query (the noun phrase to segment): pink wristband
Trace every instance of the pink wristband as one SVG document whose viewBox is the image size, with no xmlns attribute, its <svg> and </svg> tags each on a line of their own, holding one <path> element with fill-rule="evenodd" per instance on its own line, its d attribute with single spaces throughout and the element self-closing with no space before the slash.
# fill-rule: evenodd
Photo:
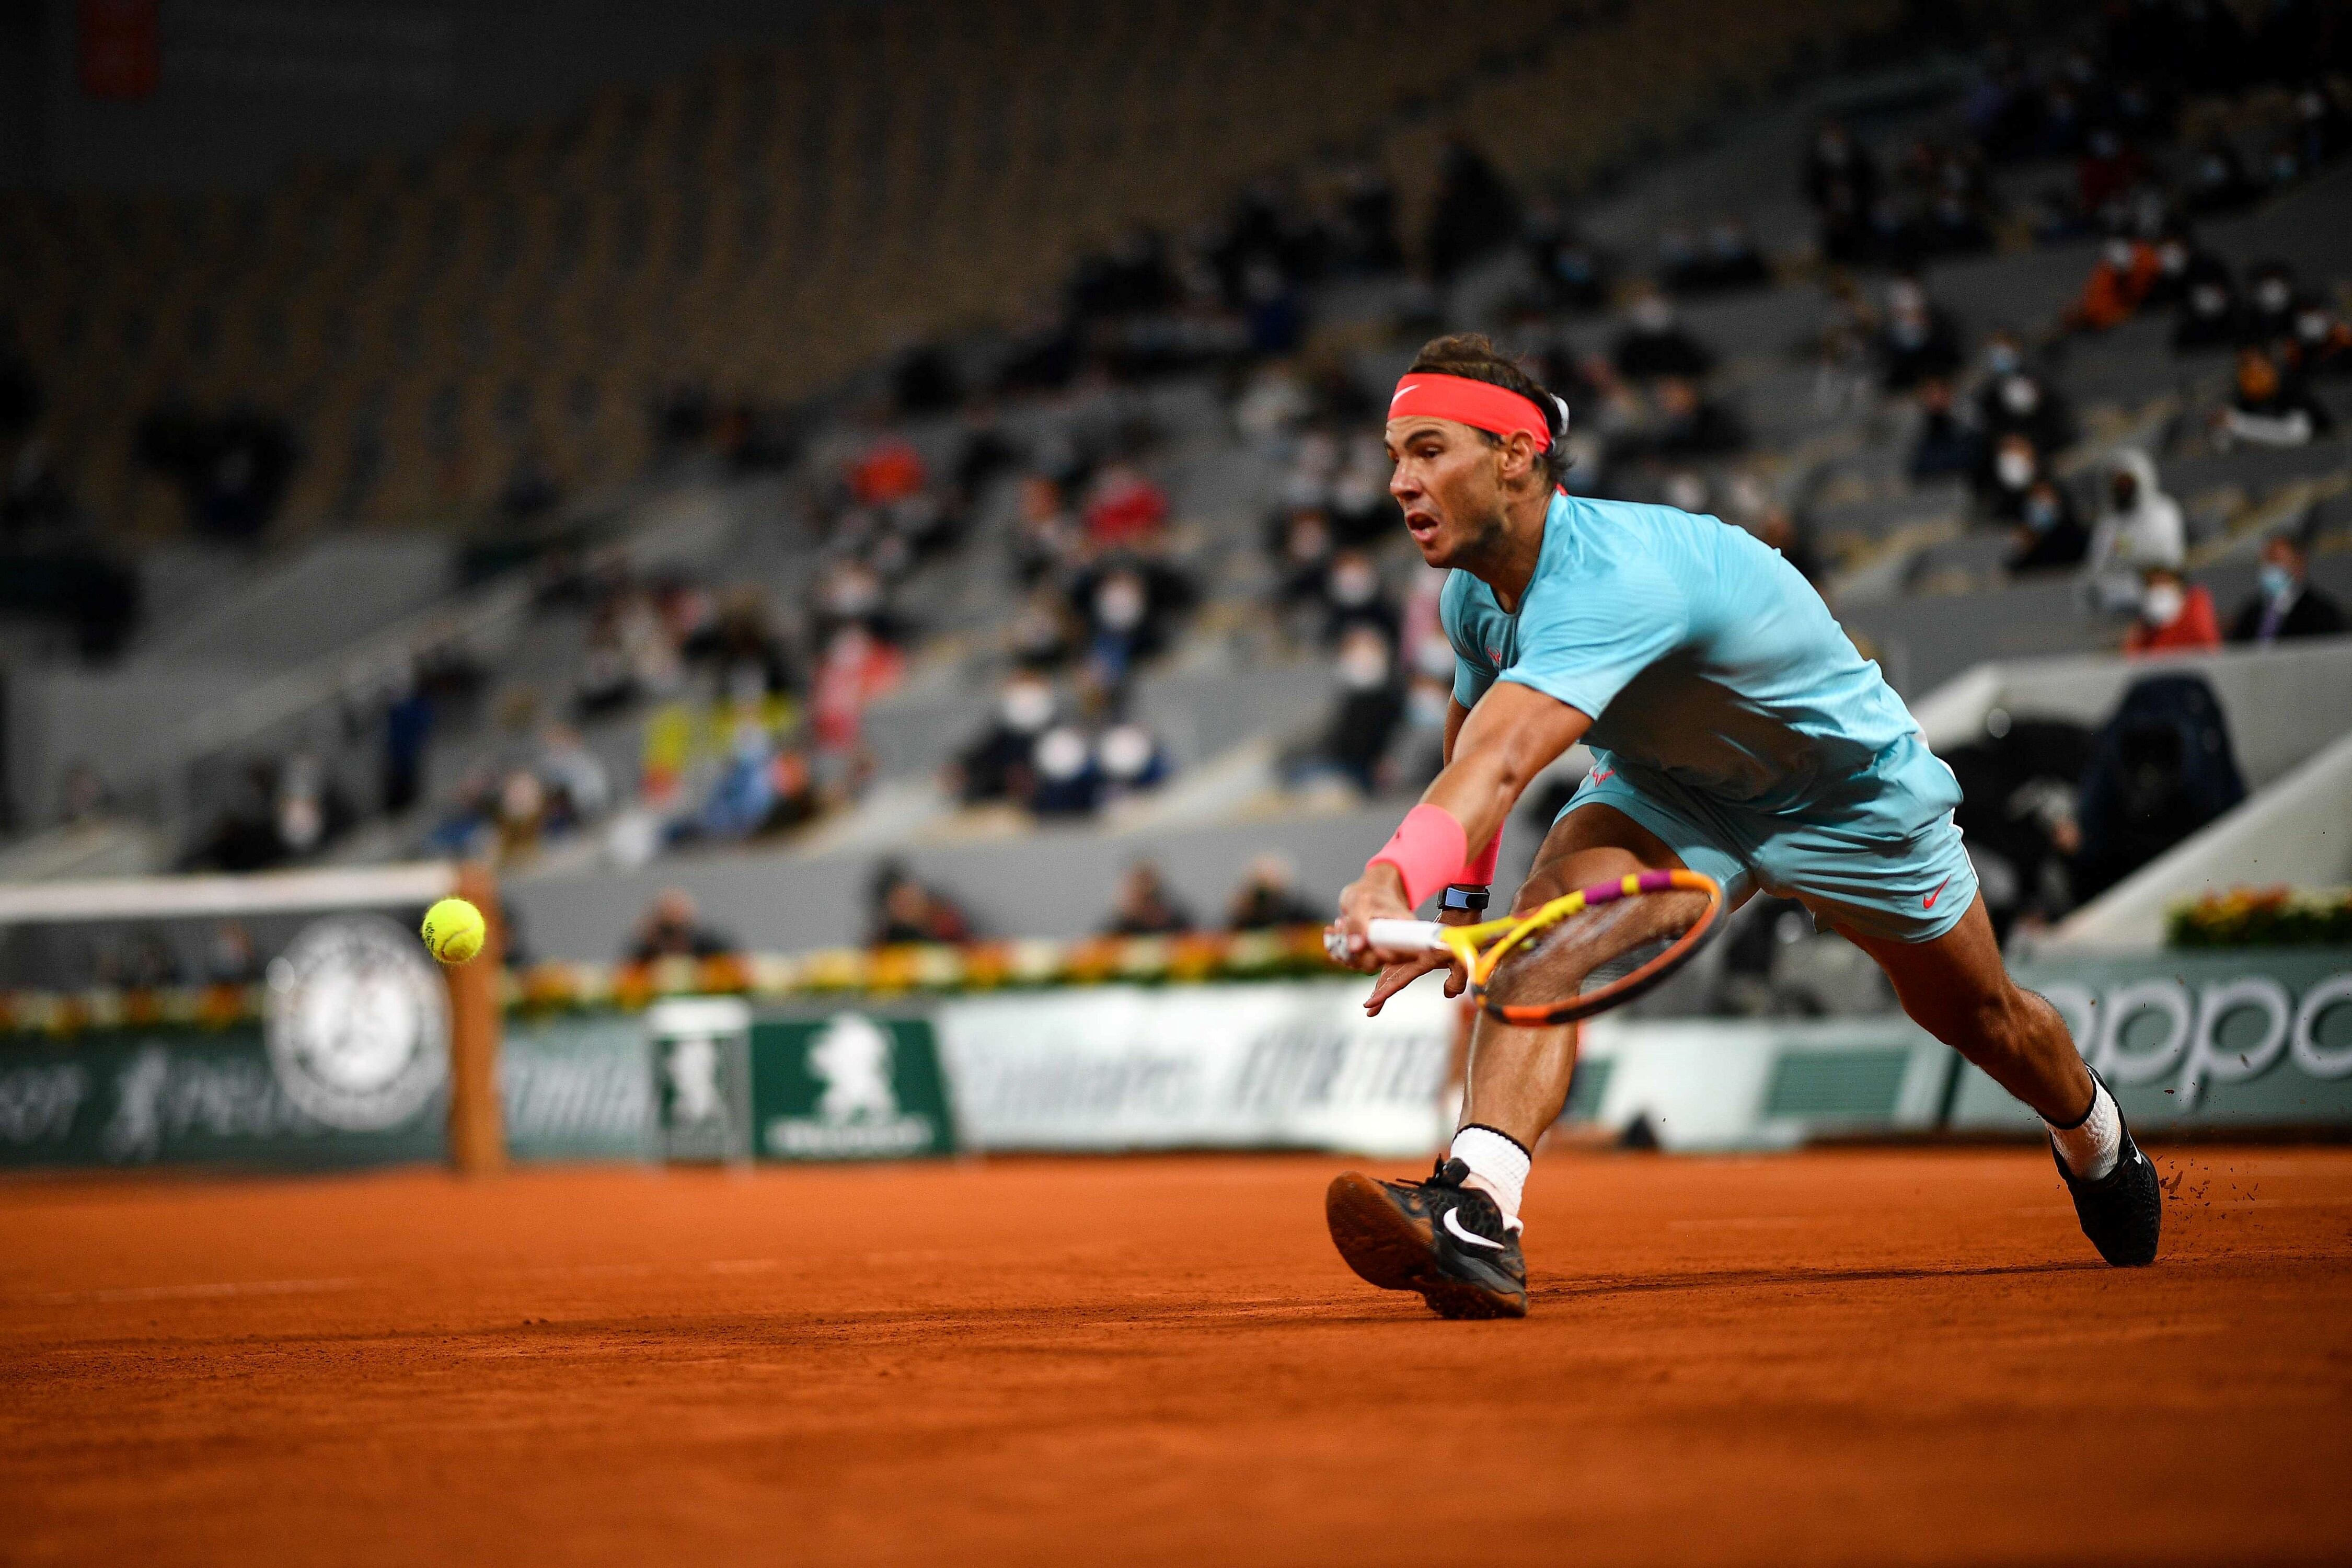
<svg viewBox="0 0 2352 1568">
<path fill-rule="evenodd" d="M 1489 887 L 1495 880 L 1499 854 L 1500 832 L 1499 828 L 1476 858 L 1466 862 L 1460 871 L 1450 879 L 1454 883 L 1467 886 Z"/>
<path fill-rule="evenodd" d="M 1447 884 L 1465 865 L 1467 847 L 1466 833 L 1457 819 L 1442 807 L 1423 803 L 1413 807 L 1404 817 L 1390 841 L 1366 865 L 1389 864 L 1400 873 L 1407 904 L 1415 908 Z"/>
</svg>

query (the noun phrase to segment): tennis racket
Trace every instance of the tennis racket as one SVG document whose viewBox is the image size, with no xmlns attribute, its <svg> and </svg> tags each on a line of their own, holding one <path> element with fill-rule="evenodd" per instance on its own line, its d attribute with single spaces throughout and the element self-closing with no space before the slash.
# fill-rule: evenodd
<svg viewBox="0 0 2352 1568">
<path fill-rule="evenodd" d="M 1473 1001 L 1499 1022 L 1522 1026 L 1547 1026 L 1589 1017 L 1645 994 L 1685 964 L 1719 927 L 1726 908 L 1722 888 L 1704 874 L 1677 869 L 1643 871 L 1571 892 L 1528 912 L 1469 926 L 1391 918 L 1369 921 L 1366 935 L 1375 950 L 1451 952 L 1467 969 Z M 1346 962 L 1344 938 L 1334 931 L 1325 942 L 1334 961 Z"/>
</svg>

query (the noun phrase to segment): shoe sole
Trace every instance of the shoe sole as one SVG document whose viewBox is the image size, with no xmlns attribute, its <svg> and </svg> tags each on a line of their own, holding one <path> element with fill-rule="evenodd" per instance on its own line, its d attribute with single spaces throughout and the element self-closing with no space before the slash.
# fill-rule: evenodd
<svg viewBox="0 0 2352 1568">
<path fill-rule="evenodd" d="M 1447 1319 L 1524 1318 L 1525 1300 L 1514 1300 L 1444 1274 L 1434 1263 L 1433 1228 L 1404 1215 L 1374 1180 L 1354 1172 L 1336 1176 L 1327 1193 L 1327 1221 L 1333 1241 L 1343 1258 L 1359 1277 L 1378 1288 L 1418 1292 L 1431 1309 Z"/>
</svg>

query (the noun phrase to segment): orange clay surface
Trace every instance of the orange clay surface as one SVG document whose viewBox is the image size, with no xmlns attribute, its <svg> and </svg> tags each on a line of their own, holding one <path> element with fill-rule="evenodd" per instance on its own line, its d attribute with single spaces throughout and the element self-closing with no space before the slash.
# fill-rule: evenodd
<svg viewBox="0 0 2352 1568">
<path fill-rule="evenodd" d="M 1447 1323 L 1352 1278 L 1322 1233 L 1321 1190 L 1342 1161 L 1307 1157 L 1041 1161 L 727 1173 L 567 1169 L 469 1184 L 426 1171 L 300 1179 L 17 1179 L 0 1183 L 0 1563 L 1603 1563 L 2345 1562 L 2352 1541 L 2352 1149 L 2154 1150 L 2177 1192 L 2158 1266 L 2118 1273 L 2093 1260 L 2044 1154 L 2022 1149 L 1831 1152 L 1734 1161 L 1549 1152 L 1538 1161 L 1528 1216 L 1535 1310 L 1526 1322 Z"/>
</svg>

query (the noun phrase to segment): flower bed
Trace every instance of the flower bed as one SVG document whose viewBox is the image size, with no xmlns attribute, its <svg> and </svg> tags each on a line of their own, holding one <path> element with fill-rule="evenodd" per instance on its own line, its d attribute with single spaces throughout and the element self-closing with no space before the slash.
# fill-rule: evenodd
<svg viewBox="0 0 2352 1568">
<path fill-rule="evenodd" d="M 2184 948 L 2214 948 L 2352 945 L 2352 889 L 2313 891 L 2281 888 L 2236 889 L 2174 905 L 2168 915 L 2168 945 Z"/>
</svg>

